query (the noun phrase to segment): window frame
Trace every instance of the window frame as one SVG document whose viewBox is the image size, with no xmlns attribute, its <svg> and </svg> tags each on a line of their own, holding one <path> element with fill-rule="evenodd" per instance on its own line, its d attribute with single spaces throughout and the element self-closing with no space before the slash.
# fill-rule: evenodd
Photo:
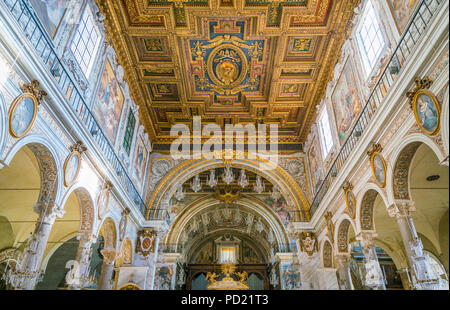
<svg viewBox="0 0 450 310">
<path fill-rule="evenodd" d="M 356 29 L 355 37 L 356 41 L 357 48 L 360 58 L 364 73 L 364 78 L 369 78 L 374 71 L 388 45 L 388 41 L 383 29 L 383 25 L 380 19 L 379 13 L 376 8 L 372 0 L 368 0 L 363 8 L 359 23 Z M 366 53 L 366 47 L 361 32 L 363 29 L 369 29 L 375 24 L 378 29 L 375 32 L 375 38 L 379 37 L 381 40 L 381 44 L 378 50 L 378 55 L 375 55 L 372 64 L 369 58 L 368 51 Z M 365 27 L 367 21 L 371 21 L 372 20 L 366 17 L 369 13 L 369 5 L 373 11 L 374 18 L 369 26 L 370 27 Z M 370 47 L 373 47 L 372 43 Z"/>
<path fill-rule="evenodd" d="M 122 141 L 122 146 L 127 154 L 130 155 L 134 137 L 134 133 L 137 121 L 135 116 L 131 108 L 130 107 L 126 123 L 124 135 Z M 133 123 L 130 127 L 130 120 L 133 120 Z M 128 142 L 127 146 L 125 143 L 128 141 Z"/>
<path fill-rule="evenodd" d="M 96 57 L 98 53 L 102 36 L 100 30 L 96 24 L 94 16 L 88 4 L 85 8 L 83 13 L 76 28 L 70 44 L 70 50 L 76 62 L 80 68 L 86 79 L 88 80 L 93 70 L 94 65 Z M 83 58 L 85 57 L 86 53 L 88 53 L 90 58 L 87 64 Z M 91 39 L 94 33 L 97 35 L 95 41 Z M 91 30 L 87 29 L 88 25 L 92 27 Z M 92 51 L 89 50 L 93 45 Z M 85 41 L 87 35 L 87 43 Z M 79 29 L 84 28 L 81 30 Z M 84 45 L 81 47 L 79 46 Z"/>
<path fill-rule="evenodd" d="M 318 119 L 318 124 L 319 138 L 321 146 L 322 155 L 323 159 L 327 158 L 331 152 L 335 144 L 335 142 L 333 138 L 333 133 L 331 124 L 330 115 L 326 106 L 324 106 L 324 108 L 319 112 Z M 331 143 L 327 149 L 327 145 L 324 130 L 322 126 L 322 119 L 325 114 L 328 121 L 328 125 L 330 141 Z"/>
</svg>

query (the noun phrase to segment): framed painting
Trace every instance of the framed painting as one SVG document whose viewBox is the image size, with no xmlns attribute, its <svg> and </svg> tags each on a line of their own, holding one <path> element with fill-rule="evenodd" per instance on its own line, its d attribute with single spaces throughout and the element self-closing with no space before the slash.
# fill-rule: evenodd
<svg viewBox="0 0 450 310">
<path fill-rule="evenodd" d="M 77 151 L 73 151 L 66 159 L 64 165 L 64 184 L 66 187 L 70 187 L 77 179 L 80 171 L 81 163 L 81 154 Z"/>
<path fill-rule="evenodd" d="M 378 152 L 373 152 L 370 158 L 372 172 L 376 182 L 381 188 L 384 188 L 386 184 L 386 174 L 387 166 L 385 161 L 382 155 Z"/>
<path fill-rule="evenodd" d="M 400 35 L 403 33 L 419 2 L 419 0 L 387 0 L 390 9 L 394 20 Z"/>
<path fill-rule="evenodd" d="M 318 188 L 320 184 L 320 170 L 319 155 L 317 151 L 317 140 L 315 137 L 308 151 L 308 157 L 310 169 L 310 173 L 312 188 L 314 193 L 317 192 Z"/>
<path fill-rule="evenodd" d="M 126 214 L 124 214 L 121 219 L 119 225 L 119 239 L 120 241 L 124 240 L 126 234 L 127 228 L 127 226 L 128 218 Z"/>
<path fill-rule="evenodd" d="M 109 196 L 110 192 L 109 189 L 103 189 L 100 194 L 97 201 L 98 219 L 101 220 L 105 216 L 108 211 L 109 207 Z"/>
<path fill-rule="evenodd" d="M 440 128 L 440 106 L 436 96 L 429 91 L 424 89 L 417 91 L 412 101 L 412 106 L 416 122 L 419 126 L 426 134 L 431 135 L 435 135 L 439 132 Z"/>
<path fill-rule="evenodd" d="M 14 100 L 9 112 L 9 131 L 12 136 L 16 138 L 20 138 L 26 135 L 31 129 L 36 119 L 37 114 L 38 110 L 38 102 L 35 96 L 29 93 L 24 93 Z"/>
<path fill-rule="evenodd" d="M 42 25 L 53 40 L 61 25 L 65 15 L 68 7 L 70 3 L 70 0 L 29 0 L 34 10 Z"/>
<path fill-rule="evenodd" d="M 349 189 L 345 191 L 345 199 L 348 212 L 350 215 L 352 219 L 354 219 L 356 215 L 356 198 L 352 191 L 352 190 Z"/>
<path fill-rule="evenodd" d="M 359 91 L 358 85 L 359 85 L 357 77 L 355 73 L 353 63 L 348 57 L 331 96 L 332 105 L 334 110 L 339 141 L 342 145 L 345 141 L 354 123 L 362 108 L 362 98 Z"/>
<path fill-rule="evenodd" d="M 334 243 L 334 224 L 332 221 L 332 216 L 331 212 L 327 212 L 324 216 L 325 216 L 326 222 L 327 231 L 329 239 L 330 239 L 331 243 Z"/>
<path fill-rule="evenodd" d="M 147 160 L 148 153 L 143 140 L 141 137 L 138 137 L 134 161 L 134 164 L 135 174 L 137 178 L 137 183 L 139 183 L 139 187 L 141 185 L 145 175 L 145 168 Z"/>
<path fill-rule="evenodd" d="M 112 144 L 114 144 L 116 139 L 124 103 L 124 95 L 121 89 L 110 62 L 107 60 L 100 84 L 96 99 L 92 111 L 98 123 Z"/>
</svg>

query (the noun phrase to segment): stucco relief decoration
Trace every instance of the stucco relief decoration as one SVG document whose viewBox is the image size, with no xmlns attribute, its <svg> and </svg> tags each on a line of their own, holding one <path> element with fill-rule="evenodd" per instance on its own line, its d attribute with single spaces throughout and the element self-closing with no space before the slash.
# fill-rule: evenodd
<svg viewBox="0 0 450 310">
<path fill-rule="evenodd" d="M 46 147 L 42 145 L 37 143 L 27 145 L 34 154 L 38 162 L 41 178 L 41 188 L 38 203 L 46 203 L 53 202 L 55 198 L 56 194 L 57 186 L 57 170 L 55 161 L 52 154 Z"/>
<path fill-rule="evenodd" d="M 369 190 L 364 196 L 361 203 L 361 211 L 360 218 L 361 226 L 362 230 L 372 230 L 374 229 L 373 220 L 373 209 L 375 200 L 378 194 L 375 190 Z"/>
<path fill-rule="evenodd" d="M 334 231 L 335 227 L 333 222 L 332 219 L 332 213 L 328 211 L 329 212 L 326 212 L 324 216 L 325 216 L 327 230 L 328 236 L 331 242 L 334 243 Z"/>
<path fill-rule="evenodd" d="M 299 186 L 305 197 L 309 196 L 308 184 L 307 179 L 304 158 L 300 157 L 298 158 L 281 158 L 279 161 L 279 166 L 286 170 L 293 178 Z"/>
<path fill-rule="evenodd" d="M 150 253 L 154 253 L 155 251 L 156 239 L 156 232 L 150 229 L 144 229 L 138 233 L 136 248 L 136 252 L 139 253 L 145 257 L 146 256 Z"/>
<path fill-rule="evenodd" d="M 416 77 L 415 82 L 416 86 L 414 90 L 406 94 L 410 101 L 410 105 L 413 111 L 416 122 L 418 124 L 422 131 L 431 136 L 435 135 L 439 132 L 440 128 L 440 104 L 438 100 L 434 94 L 427 89 L 432 85 L 432 81 L 428 78 L 421 79 Z"/>
<path fill-rule="evenodd" d="M 352 191 L 353 189 L 353 185 L 349 182 L 348 181 L 344 183 L 343 187 L 345 198 L 347 210 L 351 218 L 354 219 L 356 215 L 356 198 Z"/>
<path fill-rule="evenodd" d="M 400 154 L 396 162 L 394 167 L 393 178 L 393 183 L 394 199 L 409 199 L 409 188 L 408 184 L 409 170 L 410 164 L 414 155 L 418 148 L 421 144 L 421 142 L 414 142 L 405 147 Z"/>
<path fill-rule="evenodd" d="M 129 212 L 130 214 L 130 209 L 126 208 L 122 213 L 122 216 L 119 225 L 119 239 L 120 241 L 124 240 L 127 231 L 128 217 Z"/>
<path fill-rule="evenodd" d="M 38 111 L 38 107 L 40 103 L 45 97 L 48 94 L 44 91 L 39 90 L 39 83 L 36 79 L 29 84 L 24 83 L 21 87 L 23 94 L 16 98 L 9 109 L 9 133 L 15 138 L 20 138 L 26 135 L 30 131 L 34 124 Z"/>
<path fill-rule="evenodd" d="M 325 241 L 323 248 L 323 264 L 324 268 L 332 268 L 333 266 L 333 260 L 332 247 L 330 243 L 331 242 Z"/>
<path fill-rule="evenodd" d="M 313 255 L 313 254 L 318 252 L 318 242 L 314 232 L 301 232 L 299 236 L 300 246 L 300 247 L 302 251 L 307 253 L 309 257 Z"/>
<path fill-rule="evenodd" d="M 340 224 L 338 232 L 338 246 L 339 252 L 347 252 L 348 250 L 348 232 L 350 224 L 351 224 L 349 220 L 345 220 Z"/>
<path fill-rule="evenodd" d="M 64 185 L 69 188 L 77 179 L 80 171 L 81 165 L 81 156 L 87 149 L 80 140 L 77 143 L 69 147 L 69 149 L 71 152 L 66 159 L 64 165 Z"/>
<path fill-rule="evenodd" d="M 171 158 L 152 158 L 151 161 L 151 172 L 149 175 L 149 194 L 152 193 L 158 182 L 171 170 L 183 161 L 179 160 L 175 160 Z"/>
</svg>

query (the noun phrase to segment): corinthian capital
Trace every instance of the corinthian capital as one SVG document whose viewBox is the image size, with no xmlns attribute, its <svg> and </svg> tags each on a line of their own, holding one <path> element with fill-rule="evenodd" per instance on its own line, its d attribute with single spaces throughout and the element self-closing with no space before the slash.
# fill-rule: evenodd
<svg viewBox="0 0 450 310">
<path fill-rule="evenodd" d="M 346 254 L 339 254 L 335 256 L 336 264 L 337 264 L 337 268 L 345 268 L 347 267 L 349 262 L 351 259 L 351 258 L 350 254 L 344 253 Z"/>
<path fill-rule="evenodd" d="M 103 261 L 107 264 L 111 264 L 114 263 L 116 256 L 116 250 L 112 249 L 104 249 L 100 251 L 103 257 Z"/>
<path fill-rule="evenodd" d="M 373 231 L 361 231 L 361 233 L 355 238 L 361 242 L 361 245 L 364 250 L 370 249 L 370 248 L 374 247 L 374 240 L 377 236 L 377 234 Z"/>
<path fill-rule="evenodd" d="M 61 207 L 59 206 L 54 202 L 38 202 L 34 204 L 34 211 L 39 214 L 40 218 L 42 222 L 49 223 L 53 221 L 57 218 L 62 218 L 66 211 Z"/>
<path fill-rule="evenodd" d="M 393 204 L 387 208 L 388 212 L 391 217 L 401 218 L 403 217 L 407 217 L 411 216 L 411 213 L 416 210 L 414 203 L 412 200 L 395 200 L 394 204 Z"/>
</svg>

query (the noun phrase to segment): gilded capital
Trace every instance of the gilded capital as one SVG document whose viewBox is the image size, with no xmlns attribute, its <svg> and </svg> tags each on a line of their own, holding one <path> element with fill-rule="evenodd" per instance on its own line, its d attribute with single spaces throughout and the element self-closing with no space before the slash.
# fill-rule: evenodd
<svg viewBox="0 0 450 310">
<path fill-rule="evenodd" d="M 104 263 L 109 264 L 113 264 L 115 260 L 116 256 L 117 255 L 116 250 L 112 249 L 105 249 L 101 250 L 101 255 L 102 253 Z"/>
<path fill-rule="evenodd" d="M 398 218 L 407 217 L 411 216 L 411 212 L 415 211 L 416 209 L 412 200 L 395 200 L 394 204 L 390 205 L 387 209 L 388 212 L 390 217 L 394 217 Z"/>
</svg>

